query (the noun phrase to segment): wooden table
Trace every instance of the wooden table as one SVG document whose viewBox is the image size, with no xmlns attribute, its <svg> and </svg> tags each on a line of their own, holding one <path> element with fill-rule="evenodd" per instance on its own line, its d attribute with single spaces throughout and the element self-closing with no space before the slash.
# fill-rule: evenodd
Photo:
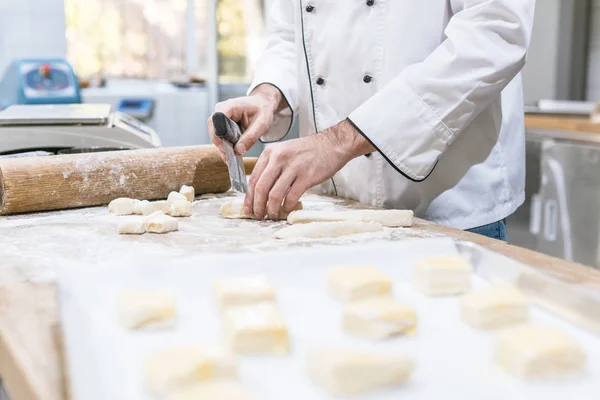
<svg viewBox="0 0 600 400">
<path fill-rule="evenodd" d="M 600 123 L 593 123 L 588 116 L 576 117 L 578 116 L 557 116 L 533 114 L 525 114 L 525 124 L 527 129 L 555 130 L 576 132 L 589 133 L 595 134 L 600 133 Z"/>
<path fill-rule="evenodd" d="M 164 236 L 148 235 L 133 237 L 119 237 L 115 231 L 116 216 L 109 216 L 105 208 L 95 208 L 19 216 L 0 219 L 0 230 L 3 234 L 3 245 L 0 249 L 0 374 L 9 393 L 13 400 L 58 400 L 67 398 L 59 322 L 59 311 L 56 296 L 56 287 L 52 282 L 52 270 L 60 267 L 62 263 L 77 262 L 82 268 L 102 257 L 121 258 L 127 248 L 133 253 L 146 252 L 150 253 L 171 252 L 174 257 L 183 257 L 191 251 L 202 252 L 208 248 L 217 252 L 226 249 L 213 240 L 214 235 L 231 235 L 238 251 L 252 249 L 256 251 L 270 251 L 291 247 L 285 242 L 272 242 L 272 233 L 282 225 L 255 221 L 229 221 L 216 216 L 222 198 L 210 198 L 194 203 L 194 217 L 180 224 L 181 231 Z M 445 236 L 464 241 L 470 241 L 545 271 L 562 279 L 600 292 L 600 272 L 588 267 L 564 261 L 502 242 L 417 219 L 414 228 L 397 230 L 388 240 Z M 328 198 L 315 197 L 315 207 L 352 208 L 365 208 L 359 204 Z M 269 245 L 260 247 L 264 241 Z"/>
</svg>

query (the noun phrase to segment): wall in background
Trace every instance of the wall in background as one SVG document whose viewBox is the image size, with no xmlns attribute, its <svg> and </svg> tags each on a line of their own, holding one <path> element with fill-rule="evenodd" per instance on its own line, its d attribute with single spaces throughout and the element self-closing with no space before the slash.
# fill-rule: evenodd
<svg viewBox="0 0 600 400">
<path fill-rule="evenodd" d="M 557 82 L 559 42 L 558 37 L 560 32 L 559 27 L 561 0 L 542 0 L 536 2 L 534 29 L 526 65 L 523 71 L 524 89 L 525 103 L 529 104 L 541 99 L 552 99 L 557 97 Z"/>
<path fill-rule="evenodd" d="M 0 74 L 2 74 L 7 65 L 15 58 L 30 57 L 66 57 L 65 23 L 64 0 L 0 0 L 0 59 Z"/>
<path fill-rule="evenodd" d="M 593 0 L 592 7 L 591 22 L 589 42 L 588 67 L 587 94 L 587 100 L 594 101 L 600 101 L 600 0 Z"/>
</svg>

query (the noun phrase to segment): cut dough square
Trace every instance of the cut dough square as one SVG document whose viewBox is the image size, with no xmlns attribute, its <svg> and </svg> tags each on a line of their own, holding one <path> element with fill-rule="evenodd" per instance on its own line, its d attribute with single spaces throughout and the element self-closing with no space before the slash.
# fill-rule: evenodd
<svg viewBox="0 0 600 400">
<path fill-rule="evenodd" d="M 578 372 L 584 368 L 586 361 L 586 356 L 582 347 L 574 340 L 566 334 L 556 328 L 541 326 L 524 326 L 509 328 L 498 335 L 494 345 L 494 356 L 496 363 L 513 376 L 523 379 L 537 379 L 548 378 Z"/>
<path fill-rule="evenodd" d="M 433 257 L 418 260 L 415 264 L 413 277 L 415 285 L 424 293 L 431 296 L 455 295 L 463 293 L 470 289 L 470 285 L 472 268 L 469 262 L 461 257 Z"/>
<path fill-rule="evenodd" d="M 159 201 L 147 202 L 141 205 L 141 211 L 143 215 L 149 215 L 157 211 L 161 211 L 166 214 L 167 212 L 168 214 L 169 207 L 169 203 L 165 200 L 161 200 Z"/>
<path fill-rule="evenodd" d="M 195 198 L 195 191 L 194 187 L 190 186 L 183 185 L 180 189 L 180 194 L 184 195 L 189 202 L 193 202 Z"/>
<path fill-rule="evenodd" d="M 133 210 L 133 214 L 138 215 L 143 215 L 143 208 L 150 202 L 147 200 L 135 200 Z"/>
<path fill-rule="evenodd" d="M 526 322 L 529 317 L 529 301 L 527 297 L 514 287 L 510 285 L 498 285 L 489 288 L 471 291 L 463 295 L 460 300 L 461 313 L 463 320 L 475 328 L 484 329 L 495 329 Z"/>
<path fill-rule="evenodd" d="M 257 276 L 245 276 L 219 279 L 213 283 L 213 294 L 220 309 L 225 309 L 226 307 L 238 305 L 246 305 L 254 303 L 267 302 L 275 302 L 276 298 L 276 293 L 274 288 L 266 276 L 259 275 Z"/>
<path fill-rule="evenodd" d="M 371 393 L 377 390 L 401 385 L 408 380 L 414 368 L 414 363 L 412 359 L 406 356 L 386 353 L 337 349 L 321 349 L 310 351 L 308 359 L 308 365 L 309 375 L 314 382 L 326 390 L 332 396 L 345 396 Z"/>
<path fill-rule="evenodd" d="M 237 379 L 237 367 L 235 358 L 230 354 L 221 350 L 198 345 L 188 345 L 160 350 L 148 356 L 145 360 L 143 370 L 144 386 L 149 394 L 156 396 L 194 385 L 215 380 Z"/>
<path fill-rule="evenodd" d="M 353 266 L 351 267 L 339 267 L 329 270 L 327 277 L 327 289 L 330 294 L 342 303 L 346 303 L 364 299 L 376 296 L 391 295 L 392 285 L 391 279 L 379 269 L 371 266 Z"/>
<path fill-rule="evenodd" d="M 414 333 L 418 320 L 415 312 L 409 307 L 401 304 L 391 296 L 380 296 L 371 298 L 346 305 L 343 312 L 343 327 L 346 332 L 361 337 L 372 340 L 380 340 L 403 334 L 410 334 Z"/>
<path fill-rule="evenodd" d="M 170 205 L 174 204 L 175 202 L 182 201 L 188 202 L 187 198 L 182 194 L 178 192 L 173 191 L 171 192 L 170 192 L 167 198 L 167 203 Z"/>
<path fill-rule="evenodd" d="M 224 332 L 228 342 L 230 350 L 236 353 L 245 354 L 263 354 L 284 355 L 289 353 L 289 337 L 286 324 L 282 315 L 274 303 L 266 302 L 247 305 L 229 307 L 224 311 L 223 320 Z"/>
<path fill-rule="evenodd" d="M 118 234 L 144 234 L 146 231 L 146 218 L 138 216 L 139 217 L 128 217 L 118 222 Z"/>
<path fill-rule="evenodd" d="M 187 217 L 191 216 L 192 212 L 192 204 L 186 200 L 177 200 L 170 204 L 169 210 L 168 214 L 174 217 Z"/>
<path fill-rule="evenodd" d="M 413 223 L 413 211 L 409 210 L 355 210 L 333 211 L 300 210 L 291 212 L 286 221 L 291 224 L 318 222 L 352 221 L 369 222 L 373 221 L 387 227 L 411 227 Z"/>
<path fill-rule="evenodd" d="M 162 214 L 162 211 L 161 214 L 147 219 L 147 232 L 152 233 L 165 233 L 178 230 L 178 224 L 177 219 L 167 215 Z"/>
<path fill-rule="evenodd" d="M 332 238 L 352 235 L 362 233 L 369 233 L 383 231 L 383 227 L 380 223 L 372 222 L 342 221 L 340 222 L 315 222 L 290 226 L 280 230 L 275 233 L 275 238 L 280 239 L 307 238 Z"/>
<path fill-rule="evenodd" d="M 134 207 L 136 200 L 129 198 L 118 198 L 111 201 L 108 206 L 109 212 L 118 215 L 129 215 L 133 214 Z"/>
<path fill-rule="evenodd" d="M 211 382 L 192 386 L 175 391 L 172 395 L 167 396 L 166 400 L 254 400 L 254 399 L 239 382 L 231 381 L 214 381 L 216 382 Z"/>
<path fill-rule="evenodd" d="M 244 214 L 243 209 L 243 199 L 237 199 L 235 200 L 229 201 L 222 204 L 220 208 L 220 214 L 224 217 L 232 219 L 255 219 L 254 215 L 248 215 Z M 280 220 L 285 220 L 289 215 L 282 211 L 279 217 Z M 295 206 L 294 210 L 302 210 L 302 202 L 300 202 Z"/>
<path fill-rule="evenodd" d="M 120 321 L 127 329 L 138 329 L 150 326 L 155 327 L 170 327 L 174 325 L 174 319 L 176 314 L 175 299 L 172 293 L 157 290 L 141 289 L 124 291 L 118 295 L 118 306 Z"/>
</svg>

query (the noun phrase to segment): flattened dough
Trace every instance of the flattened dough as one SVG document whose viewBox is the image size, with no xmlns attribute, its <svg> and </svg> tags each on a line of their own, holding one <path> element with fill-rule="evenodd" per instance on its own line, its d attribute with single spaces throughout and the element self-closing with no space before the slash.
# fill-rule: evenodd
<svg viewBox="0 0 600 400">
<path fill-rule="evenodd" d="M 387 227 L 411 227 L 413 223 L 413 210 L 358 210 L 336 211 L 326 211 L 300 210 L 291 212 L 287 219 L 288 223 L 293 224 L 298 224 L 314 222 L 356 221 L 365 222 L 373 221 Z"/>
<path fill-rule="evenodd" d="M 479 329 L 497 329 L 527 322 L 529 317 L 529 301 L 527 297 L 512 285 L 507 285 L 506 284 L 493 286 L 488 288 L 471 291 L 461 296 L 460 303 L 462 319 L 470 325 Z"/>
<path fill-rule="evenodd" d="M 122 215 L 129 215 L 133 214 L 134 207 L 136 200 L 129 198 L 118 198 L 111 201 L 108 206 L 109 212 L 113 214 L 121 216 Z"/>
<path fill-rule="evenodd" d="M 132 217 L 128 217 L 118 222 L 118 234 L 142 234 L 146 233 L 146 217 L 136 216 Z"/>
<path fill-rule="evenodd" d="M 164 349 L 151 354 L 146 358 L 143 369 L 144 385 L 149 394 L 157 396 L 189 386 L 221 379 L 237 379 L 237 361 L 230 353 L 212 347 L 208 348 L 202 345 L 188 345 Z"/>
<path fill-rule="evenodd" d="M 420 289 L 423 293 L 432 296 L 456 295 L 465 292 L 470 289 L 470 284 L 472 267 L 468 261 L 461 257 L 431 257 L 421 259 L 416 261 L 413 273 L 413 279 L 416 287 Z"/>
<path fill-rule="evenodd" d="M 332 238 L 362 233 L 377 232 L 383 230 L 383 226 L 376 222 L 341 221 L 342 222 L 315 222 L 304 224 L 294 225 L 281 229 L 275 233 L 275 238 L 280 239 L 305 238 Z"/>
<path fill-rule="evenodd" d="M 150 326 L 155 327 L 173 327 L 176 311 L 175 298 L 172 293 L 164 291 L 144 289 L 138 289 L 134 290 L 130 290 L 120 293 L 118 297 L 118 305 L 120 321 L 126 328 L 134 330 Z"/>
<path fill-rule="evenodd" d="M 238 199 L 229 201 L 222 204 L 220 208 L 220 213 L 223 217 L 233 219 L 255 219 L 254 215 L 247 215 L 243 213 L 243 199 Z M 288 216 L 283 210 L 279 218 L 281 220 L 285 220 Z M 293 210 L 302 210 L 302 202 L 299 202 Z"/>
<path fill-rule="evenodd" d="M 556 377 L 581 371 L 584 367 L 586 362 L 586 355 L 580 344 L 566 334 L 556 328 L 543 326 L 526 325 L 507 329 L 503 331 L 497 336 L 494 346 L 494 358 L 497 364 L 510 374 L 521 379 L 536 379 Z"/>
<path fill-rule="evenodd" d="M 326 390 L 332 396 L 347 396 L 361 394 L 367 394 L 380 389 L 398 386 L 408 380 L 414 368 L 414 362 L 409 356 L 370 351 L 362 351 L 339 349 L 318 349 L 309 352 L 308 361 L 308 367 L 309 375 L 314 382 Z M 398 398 L 403 398 L 399 394 Z"/>
<path fill-rule="evenodd" d="M 241 383 L 233 381 L 217 381 L 213 382 L 200 384 L 178 390 L 171 395 L 168 396 L 166 400 L 252 400 L 256 399 L 248 394 L 248 393 Z"/>
<path fill-rule="evenodd" d="M 343 327 L 346 332 L 356 336 L 371 340 L 380 340 L 404 334 L 414 334 L 417 323 L 417 317 L 415 312 L 409 307 L 400 303 L 391 296 L 381 296 L 371 298 L 347 305 L 344 309 L 343 314 Z"/>
<path fill-rule="evenodd" d="M 327 275 L 327 290 L 330 295 L 341 302 L 346 303 L 366 299 L 372 297 L 391 295 L 392 287 L 392 280 L 378 268 L 371 266 L 351 266 L 349 267 L 337 267 L 330 270 Z"/>
<path fill-rule="evenodd" d="M 244 276 L 228 278 L 224 278 L 217 280 L 213 283 L 213 294 L 218 306 L 222 310 L 231 306 L 242 305 L 246 305 L 254 303 L 267 302 L 275 302 L 276 298 L 275 290 L 273 286 L 266 276 L 260 275 L 255 276 Z"/>
<path fill-rule="evenodd" d="M 183 185 L 180 189 L 180 194 L 184 195 L 189 202 L 193 202 L 195 198 L 195 191 L 194 187 L 190 186 Z"/>
<path fill-rule="evenodd" d="M 186 200 L 177 200 L 170 204 L 168 214 L 174 217 L 188 217 L 192 215 L 192 203 Z"/>
<path fill-rule="evenodd" d="M 147 223 L 147 232 L 152 233 L 160 233 L 160 234 L 178 230 L 178 223 L 176 219 L 168 215 L 164 215 L 161 211 L 161 214 L 148 218 Z"/>
</svg>

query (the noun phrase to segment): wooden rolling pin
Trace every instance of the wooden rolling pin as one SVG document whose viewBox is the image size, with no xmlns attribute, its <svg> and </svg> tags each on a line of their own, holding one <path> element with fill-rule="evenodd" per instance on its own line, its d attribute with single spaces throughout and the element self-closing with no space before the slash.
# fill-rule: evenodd
<svg viewBox="0 0 600 400">
<path fill-rule="evenodd" d="M 169 192 L 178 190 L 183 184 L 195 187 L 196 194 L 226 192 L 230 187 L 228 171 L 213 145 L 201 146 L 90 153 L 67 155 L 19 158 L 0 160 L 0 215 L 103 205 L 118 197 L 126 197 L 151 200 L 166 198 Z M 246 172 L 251 173 L 257 158 L 247 158 L 245 162 Z"/>
</svg>

